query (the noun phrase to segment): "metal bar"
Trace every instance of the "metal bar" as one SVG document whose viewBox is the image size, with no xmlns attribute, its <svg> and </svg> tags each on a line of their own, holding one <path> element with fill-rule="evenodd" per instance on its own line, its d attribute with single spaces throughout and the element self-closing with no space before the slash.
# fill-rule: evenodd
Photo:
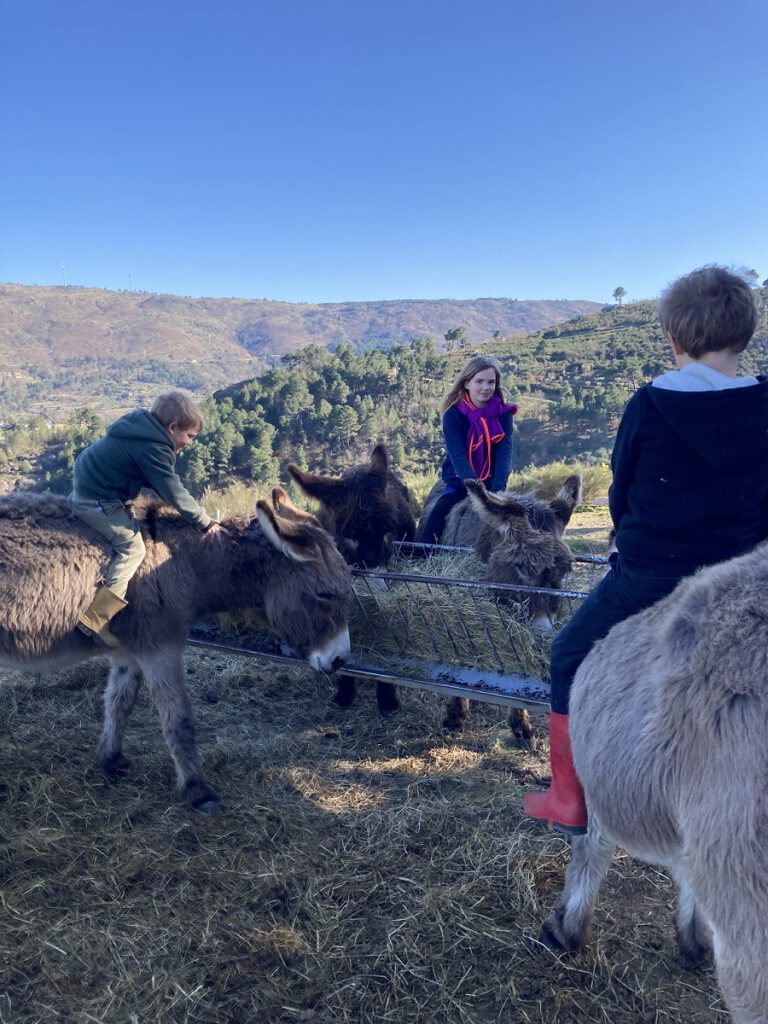
<svg viewBox="0 0 768 1024">
<path fill-rule="evenodd" d="M 503 664 L 495 644 L 491 636 L 481 610 L 478 606 L 477 601 L 477 594 L 473 589 L 470 594 L 474 603 L 478 618 L 482 625 L 486 637 L 488 641 L 501 671 L 503 671 Z"/>
<path fill-rule="evenodd" d="M 396 649 L 400 649 L 406 644 L 410 644 L 411 640 L 411 634 L 408 619 L 404 613 L 397 595 L 394 595 L 394 604 L 405 631 L 404 636 L 400 637 L 396 637 L 390 625 L 388 616 L 385 616 L 388 625 L 392 634 Z M 389 586 L 385 584 L 387 596 L 391 593 Z M 377 601 L 377 607 L 380 613 L 383 612 Z"/>
<path fill-rule="evenodd" d="M 346 665 L 339 671 L 365 681 L 386 682 L 411 688 L 426 690 L 450 696 L 461 696 L 482 702 L 540 710 L 549 709 L 548 690 L 540 681 L 513 675 L 490 680 L 509 690 L 505 693 L 500 689 L 487 689 L 488 683 L 482 680 L 475 683 L 453 679 L 438 678 L 434 679 L 402 675 L 379 667 L 360 664 L 356 665 Z M 190 646 L 217 651 L 236 656 L 249 657 L 273 661 L 292 666 L 310 668 L 308 663 L 298 658 L 258 651 L 233 645 L 190 639 L 186 642 Z"/>
<path fill-rule="evenodd" d="M 539 681 L 535 681 L 541 688 L 541 697 L 523 696 L 522 692 L 517 695 L 487 690 L 468 683 L 410 677 L 388 672 L 377 668 L 370 669 L 363 666 L 344 668 L 344 673 L 363 680 L 388 682 L 413 688 L 426 690 L 450 696 L 457 696 L 488 703 L 492 703 L 510 707 L 518 707 L 536 710 L 549 710 L 549 691 Z M 530 689 L 533 681 L 517 676 L 508 676 L 504 678 L 514 686 L 517 681 L 521 691 Z"/>
<path fill-rule="evenodd" d="M 440 606 L 436 603 L 435 610 L 437 615 L 441 621 L 445 631 L 445 634 L 449 640 L 457 657 L 459 657 L 460 653 L 454 637 L 453 631 L 450 625 L 446 619 Z"/>
<path fill-rule="evenodd" d="M 430 641 L 435 654 L 439 657 L 440 651 L 435 641 L 434 630 L 430 628 L 423 612 L 421 602 L 414 599 L 414 606 L 423 624 Z M 405 580 L 404 583 L 405 588 L 408 593 L 410 598 L 413 599 L 413 596 L 408 585 L 409 581 Z"/>
<path fill-rule="evenodd" d="M 509 621 L 505 622 L 499 602 L 494 603 L 496 613 L 503 635 L 505 635 L 515 655 L 518 664 L 522 664 L 523 662 L 513 634 L 514 632 L 511 625 L 512 621 L 511 616 Z M 500 666 L 500 670 L 503 674 L 505 668 L 497 654 L 497 660 Z"/>
<path fill-rule="evenodd" d="M 357 592 L 353 586 L 353 595 L 358 608 L 359 608 L 367 624 L 372 628 L 374 627 L 371 619 L 358 592 Z M 367 586 L 368 590 L 370 594 L 370 587 Z"/>
<path fill-rule="evenodd" d="M 550 588 L 472 580 L 465 580 L 457 578 L 432 576 L 416 574 L 393 573 L 382 570 L 372 570 L 352 569 L 352 575 L 356 577 L 363 577 L 380 579 L 393 582 L 404 582 L 441 585 L 467 589 L 480 589 L 493 592 L 508 592 L 537 593 L 565 597 L 571 597 L 583 599 L 589 596 L 589 592 L 572 590 L 557 590 Z"/>
<path fill-rule="evenodd" d="M 308 662 L 302 660 L 292 656 L 280 655 L 268 652 L 259 651 L 234 645 L 187 638 L 187 646 L 197 647 L 216 650 L 227 653 L 249 657 L 254 657 L 294 666 L 302 665 L 311 668 Z"/>
<path fill-rule="evenodd" d="M 421 542 L 416 542 L 398 541 L 393 546 L 399 549 L 427 551 L 430 553 L 449 552 L 462 553 L 474 553 L 474 547 L 434 544 L 429 544 Z M 578 555 L 574 554 L 572 559 L 577 562 L 600 564 L 609 564 L 609 559 L 604 556 L 600 556 Z"/>
<path fill-rule="evenodd" d="M 381 612 L 381 609 L 370 584 L 371 577 L 364 573 L 362 577 L 370 595 L 376 607 L 377 611 Z M 394 631 L 388 617 L 383 615 L 385 625 L 396 648 L 398 647 L 399 641 L 397 635 Z M 369 625 L 372 625 L 371 620 L 366 616 Z M 387 593 L 389 589 L 387 586 Z M 376 632 L 374 627 L 374 633 Z"/>
<path fill-rule="evenodd" d="M 460 627 L 464 636 L 465 640 L 471 643 L 472 641 L 461 611 L 456 602 L 456 595 L 449 592 L 448 597 L 452 604 L 454 616 Z"/>
</svg>

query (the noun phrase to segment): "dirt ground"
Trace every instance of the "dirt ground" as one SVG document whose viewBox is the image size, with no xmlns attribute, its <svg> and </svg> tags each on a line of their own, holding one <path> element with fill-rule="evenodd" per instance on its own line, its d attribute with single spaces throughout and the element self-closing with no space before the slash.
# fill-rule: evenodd
<svg viewBox="0 0 768 1024">
<path fill-rule="evenodd" d="M 189 651 L 187 667 L 206 772 L 223 799 L 222 815 L 210 818 L 189 813 L 175 796 L 172 765 L 146 695 L 137 704 L 125 742 L 134 768 L 120 784 L 111 784 L 94 765 L 106 665 L 98 660 L 64 674 L 40 677 L 5 672 L 0 679 L 0 1024 L 354 1024 L 464 1024 L 578 1022 L 611 1024 L 725 1024 L 727 1018 L 710 969 L 687 973 L 674 945 L 672 885 L 661 872 L 617 856 L 598 905 L 592 944 L 576 955 L 557 957 L 539 942 L 537 929 L 558 895 L 568 854 L 567 841 L 522 818 L 520 792 L 548 778 L 547 744 L 534 754 L 514 747 L 501 709 L 475 704 L 463 736 L 442 732 L 443 701 L 433 694 L 403 691 L 401 712 L 385 720 L 377 713 L 371 690 L 361 685 L 355 706 L 345 713 L 332 704 L 333 683 L 326 677 L 205 651 Z"/>
</svg>

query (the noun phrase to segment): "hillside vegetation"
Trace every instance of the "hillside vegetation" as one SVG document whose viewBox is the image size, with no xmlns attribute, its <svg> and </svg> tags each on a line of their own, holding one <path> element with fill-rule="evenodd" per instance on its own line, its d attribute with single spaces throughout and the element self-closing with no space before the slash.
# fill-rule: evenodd
<svg viewBox="0 0 768 1024">
<path fill-rule="evenodd" d="M 314 345 L 285 355 L 265 372 L 220 390 L 205 401 L 206 429 L 179 462 L 191 488 L 199 493 L 208 485 L 221 489 L 233 482 L 270 484 L 286 480 L 285 464 L 291 460 L 307 468 L 336 471 L 368 457 L 377 440 L 386 441 L 393 461 L 422 494 L 442 463 L 440 406 L 449 383 L 465 360 L 478 349 L 466 341 L 449 351 L 440 351 L 432 339 L 418 338 L 407 344 L 360 351 L 346 344 L 333 351 Z M 506 395 L 521 406 L 516 421 L 514 469 L 566 461 L 597 467 L 607 462 L 617 423 L 628 397 L 642 382 L 673 366 L 670 350 L 660 331 L 652 301 L 604 308 L 598 312 L 524 336 L 492 340 L 482 348 L 497 355 L 503 366 Z M 5 466 L 6 484 L 20 474 L 42 486 L 67 490 L 75 453 L 103 430 L 103 421 L 91 408 L 74 408 L 65 424 L 50 429 L 40 417 L 5 425 L 0 452 L 0 473 Z M 742 362 L 745 372 L 768 373 L 768 290 L 756 293 L 761 309 L 760 328 Z"/>
<path fill-rule="evenodd" d="M 214 299 L 72 287 L 36 287 L 0 284 L 0 418 L 23 411 L 63 422 L 76 406 L 90 406 L 108 417 L 143 403 L 149 394 L 175 385 L 199 394 L 259 373 L 286 354 L 310 345 L 329 347 L 351 344 L 356 351 L 408 342 L 413 337 L 430 336 L 441 340 L 448 331 L 459 330 L 470 344 L 480 344 L 495 335 L 524 334 L 598 308 L 595 303 L 583 301 L 518 301 L 507 299 L 375 302 L 315 305 L 234 298 Z"/>
<path fill-rule="evenodd" d="M 431 340 L 417 339 L 407 346 L 358 354 L 346 346 L 333 353 L 312 348 L 287 356 L 266 374 L 217 393 L 207 408 L 209 426 L 187 458 L 188 475 L 193 484 L 235 476 L 248 480 L 285 479 L 284 464 L 290 460 L 311 468 L 337 470 L 367 457 L 378 438 L 387 441 L 394 463 L 409 474 L 435 473 L 444 455 L 440 426 L 440 405 L 450 382 L 473 348 L 440 353 Z M 514 462 L 516 468 L 568 459 L 593 464 L 607 462 L 619 417 L 629 396 L 643 382 L 673 366 L 670 350 L 658 327 L 654 302 L 604 308 L 598 313 L 518 339 L 508 339 L 485 346 L 502 361 L 506 394 L 520 405 Z M 768 292 L 760 294 L 761 326 L 742 363 L 745 372 L 768 372 Z"/>
</svg>

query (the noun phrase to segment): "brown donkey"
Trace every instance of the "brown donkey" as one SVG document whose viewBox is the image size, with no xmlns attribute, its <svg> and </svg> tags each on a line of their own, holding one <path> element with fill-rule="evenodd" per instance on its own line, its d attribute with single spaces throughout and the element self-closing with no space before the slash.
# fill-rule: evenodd
<svg viewBox="0 0 768 1024">
<path fill-rule="evenodd" d="M 594 648 L 577 672 L 570 701 L 569 723 L 576 769 L 584 788 L 589 816 L 588 834 L 574 837 L 564 891 L 552 916 L 544 923 L 542 938 L 554 949 L 577 949 L 585 940 L 596 895 L 617 844 L 641 859 L 667 868 L 680 889 L 676 931 L 685 960 L 696 962 L 712 944 L 719 982 L 735 1024 L 768 1024 L 768 615 L 768 543 L 751 553 L 704 570 L 679 584 L 670 596 L 613 628 Z"/>
<path fill-rule="evenodd" d="M 373 448 L 370 462 L 352 467 L 338 477 L 305 472 L 292 463 L 286 468 L 305 493 L 322 503 L 318 519 L 334 538 L 341 552 L 350 564 L 371 568 L 385 568 L 392 553 L 393 541 L 414 539 L 416 526 L 407 486 L 390 467 L 385 446 L 380 443 Z M 382 714 L 390 714 L 398 709 L 399 703 L 395 686 L 379 682 L 376 687 L 377 704 Z M 348 708 L 355 698 L 355 680 L 352 676 L 340 674 L 337 678 L 336 704 Z"/>
<path fill-rule="evenodd" d="M 218 796 L 205 781 L 195 741 L 192 709 L 186 690 L 182 657 L 190 627 L 201 615 L 239 608 L 260 609 L 275 632 L 317 670 L 333 670 L 349 652 L 348 609 L 351 596 L 351 575 L 331 540 L 314 518 L 292 507 L 281 491 L 277 502 L 258 501 L 255 517 L 236 517 L 225 522 L 233 541 L 223 546 L 208 544 L 173 511 L 149 507 L 142 527 L 147 553 L 127 592 L 128 606 L 112 621 L 120 646 L 109 654 L 111 668 L 105 692 L 105 719 L 97 754 L 99 763 L 109 774 L 120 774 L 130 765 L 121 752 L 124 729 L 143 678 L 156 704 L 166 742 L 175 763 L 179 789 L 190 808 L 212 813 L 219 809 Z M 64 497 L 20 492 L 0 499 L 0 665 L 18 669 L 60 668 L 105 653 L 75 628 L 80 611 L 87 606 L 109 553 L 106 543 L 71 513 Z"/>
<path fill-rule="evenodd" d="M 412 541 L 415 535 L 415 521 L 407 486 L 390 467 L 386 447 L 380 443 L 373 448 L 370 462 L 354 466 L 335 477 L 306 472 L 292 463 L 286 468 L 306 494 L 320 502 L 319 520 L 333 537 L 346 560 L 351 564 L 374 569 L 385 566 L 391 555 L 393 541 Z"/>
</svg>

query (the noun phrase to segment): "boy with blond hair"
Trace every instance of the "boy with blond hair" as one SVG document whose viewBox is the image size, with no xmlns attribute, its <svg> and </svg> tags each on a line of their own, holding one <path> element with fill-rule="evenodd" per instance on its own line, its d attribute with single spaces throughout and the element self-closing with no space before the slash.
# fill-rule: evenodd
<svg viewBox="0 0 768 1024">
<path fill-rule="evenodd" d="M 154 491 L 208 538 L 222 539 L 228 532 L 209 516 L 182 484 L 175 469 L 176 455 L 192 442 L 204 425 L 202 414 L 189 397 L 177 390 L 158 395 L 149 411 L 140 409 L 123 416 L 110 425 L 105 436 L 82 451 L 75 462 L 73 491 L 69 497 L 71 508 L 76 515 L 110 542 L 114 552 L 107 569 L 105 585 L 98 588 L 90 605 L 79 618 L 78 628 L 104 646 L 114 648 L 119 643 L 109 631 L 109 622 L 127 604 L 125 597 L 129 583 L 146 554 L 139 525 L 126 506 L 145 487 Z"/>
<path fill-rule="evenodd" d="M 768 537 L 768 379 L 738 375 L 739 359 L 757 327 L 757 313 L 753 293 L 745 280 L 720 266 L 706 266 L 679 279 L 662 295 L 658 316 L 679 368 L 640 388 L 628 402 L 620 424 L 612 456 L 613 481 L 609 496 L 617 553 L 611 556 L 611 569 L 553 641 L 551 659 L 550 757 L 553 783 L 545 793 L 527 793 L 523 805 L 528 816 L 575 835 L 586 831 L 587 813 L 583 793 L 573 765 L 568 728 L 568 699 L 574 675 L 595 642 L 607 634 L 611 627 L 667 596 L 682 578 L 705 566 L 743 554 Z"/>
</svg>

